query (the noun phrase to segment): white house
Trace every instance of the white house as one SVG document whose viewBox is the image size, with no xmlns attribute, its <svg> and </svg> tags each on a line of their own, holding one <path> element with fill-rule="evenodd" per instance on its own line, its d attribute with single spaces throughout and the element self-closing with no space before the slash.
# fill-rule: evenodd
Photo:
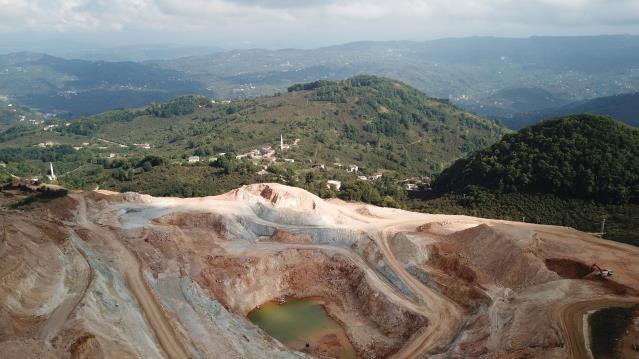
<svg viewBox="0 0 639 359">
<path fill-rule="evenodd" d="M 417 184 L 413 183 L 406 183 L 405 185 L 405 189 L 408 191 L 417 191 L 419 190 L 419 186 Z"/>
<path fill-rule="evenodd" d="M 341 185 L 341 181 L 335 180 L 328 180 L 327 183 L 327 188 L 331 189 L 330 188 L 332 187 L 336 189 L 338 191 L 340 191 Z"/>
<path fill-rule="evenodd" d="M 188 158 L 188 163 L 192 164 L 193 163 L 198 163 L 200 161 L 200 157 L 198 156 L 191 156 L 189 157 Z"/>
</svg>

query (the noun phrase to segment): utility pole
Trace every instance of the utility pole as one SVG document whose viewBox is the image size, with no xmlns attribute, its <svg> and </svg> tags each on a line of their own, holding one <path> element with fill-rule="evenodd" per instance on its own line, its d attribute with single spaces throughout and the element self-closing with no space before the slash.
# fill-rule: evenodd
<svg viewBox="0 0 639 359">
<path fill-rule="evenodd" d="M 3 218 L 2 225 L 2 236 L 0 239 L 0 245 L 7 242 L 7 237 L 8 239 L 6 226 L 6 222 Z"/>
<path fill-rule="evenodd" d="M 601 230 L 601 238 L 603 238 L 605 231 L 605 226 L 606 218 L 604 218 L 602 219 Z"/>
</svg>

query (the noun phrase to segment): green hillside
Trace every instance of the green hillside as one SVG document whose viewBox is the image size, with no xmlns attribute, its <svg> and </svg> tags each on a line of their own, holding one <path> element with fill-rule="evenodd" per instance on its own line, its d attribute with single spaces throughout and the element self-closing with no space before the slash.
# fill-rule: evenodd
<svg viewBox="0 0 639 359">
<path fill-rule="evenodd" d="M 507 135 L 500 141 L 489 147 L 457 161 L 440 174 L 434 184 L 435 192 L 416 196 L 409 204 L 413 209 L 432 212 L 460 213 L 491 218 L 499 218 L 537 223 L 565 225 L 589 232 L 600 232 L 602 221 L 606 219 L 605 238 L 639 245 L 639 130 L 609 118 L 585 114 L 569 116 L 528 127 L 515 134 Z"/>
<path fill-rule="evenodd" d="M 499 142 L 465 159 L 460 160 L 444 171 L 436 182 L 436 187 L 441 190 L 462 190 L 469 186 L 474 185 L 503 192 L 549 193 L 573 198 L 590 199 L 605 203 L 639 203 L 639 130 L 620 123 L 610 118 L 591 115 L 574 115 L 528 127 L 515 134 L 506 136 Z"/>
<path fill-rule="evenodd" d="M 342 81 L 324 81 L 292 86 L 287 93 L 247 100 L 214 102 L 205 97 L 190 96 L 177 98 L 167 103 L 136 109 L 111 111 L 67 124 L 60 121 L 53 131 L 34 129 L 3 137 L 11 130 L 0 133 L 0 158 L 14 174 L 21 176 L 42 176 L 51 153 L 55 153 L 54 163 L 61 173 L 72 172 L 59 180 L 73 186 L 91 188 L 98 185 L 116 189 L 132 189 L 155 194 L 203 195 L 232 188 L 243 182 L 260 180 L 267 177 L 256 178 L 254 171 L 232 181 L 220 179 L 215 185 L 204 183 L 202 178 L 190 178 L 186 175 L 193 167 L 186 164 L 188 156 L 200 156 L 205 168 L 192 172 L 204 177 L 216 177 L 218 168 L 207 166 L 210 159 L 225 153 L 233 158 L 256 149 L 265 154 L 263 148 L 270 146 L 275 150 L 276 163 L 269 171 L 292 182 L 310 170 L 312 164 L 323 164 L 326 168 L 318 178 L 326 178 L 332 169 L 338 172 L 330 175 L 339 177 L 348 165 L 358 165 L 362 176 L 381 170 L 387 176 L 423 176 L 438 172 L 458 158 L 495 142 L 509 131 L 495 123 L 459 109 L 446 101 L 432 98 L 400 82 L 369 76 L 360 76 Z M 142 170 L 145 156 L 158 156 L 162 165 Z M 281 135 L 290 148 L 283 152 L 278 149 Z M 51 148 L 33 147 L 46 142 L 53 144 Z M 259 158 L 249 161 L 256 165 L 267 164 Z M 149 144 L 150 149 L 137 148 L 134 144 Z M 135 179 L 142 179 L 145 184 L 137 186 Z M 182 193 L 180 186 L 194 189 Z M 357 178 L 354 173 L 344 180 Z M 152 192 L 161 186 L 162 192 Z"/>
</svg>

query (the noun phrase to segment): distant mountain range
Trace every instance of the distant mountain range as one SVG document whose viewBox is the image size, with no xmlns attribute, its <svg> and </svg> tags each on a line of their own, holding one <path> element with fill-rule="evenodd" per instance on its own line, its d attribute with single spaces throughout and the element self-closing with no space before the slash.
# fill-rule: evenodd
<svg viewBox="0 0 639 359">
<path fill-rule="evenodd" d="M 337 80 L 360 74 L 372 74 L 400 80 L 434 97 L 447 99 L 484 117 L 503 118 L 524 112 L 535 112 L 593 98 L 639 91 L 639 36 L 597 36 L 593 37 L 536 37 L 515 39 L 484 37 L 438 40 L 422 42 L 361 42 L 309 50 L 292 49 L 276 50 L 257 49 L 222 51 L 211 54 L 173 59 L 160 49 L 140 50 L 139 60 L 155 54 L 159 59 L 139 63 L 65 60 L 49 56 L 24 53 L 0 56 L 0 95 L 6 95 L 26 105 L 46 111 L 54 110 L 67 111 L 73 116 L 104 111 L 111 108 L 136 106 L 185 94 L 200 94 L 220 98 L 254 97 L 284 91 L 292 84 L 322 79 Z M 98 53 L 84 57 L 114 59 L 112 55 Z"/>
<path fill-rule="evenodd" d="M 190 93 L 214 95 L 212 91 L 206 91 L 200 83 L 185 77 L 181 72 L 133 62 L 108 62 L 102 61 L 68 60 L 47 55 L 22 52 L 0 56 L 0 94 L 20 104 L 25 105 L 43 112 L 59 112 L 70 117 L 75 117 L 102 112 L 116 108 L 143 106 L 152 102 L 164 101 L 176 96 Z"/>
<path fill-rule="evenodd" d="M 639 92 L 602 97 L 589 100 L 580 101 L 561 106 L 540 111 L 517 114 L 509 118 L 503 118 L 502 121 L 506 126 L 512 129 L 519 129 L 535 123 L 544 119 L 549 119 L 569 114 L 588 113 L 610 116 L 620 121 L 635 127 L 639 127 Z"/>
</svg>

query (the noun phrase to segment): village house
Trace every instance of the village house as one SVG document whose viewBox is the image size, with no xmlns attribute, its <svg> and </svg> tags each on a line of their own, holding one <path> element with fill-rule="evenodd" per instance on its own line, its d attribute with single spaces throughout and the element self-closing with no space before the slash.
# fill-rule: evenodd
<svg viewBox="0 0 639 359">
<path fill-rule="evenodd" d="M 368 179 L 368 177 L 366 176 L 358 176 L 358 180 L 365 181 L 369 180 Z"/>
<path fill-rule="evenodd" d="M 35 146 L 37 147 L 42 148 L 51 147 L 52 147 L 57 144 L 51 141 L 45 141 L 47 142 L 40 143 Z"/>
<path fill-rule="evenodd" d="M 283 160 L 288 163 L 294 163 L 295 161 L 294 159 L 286 158 Z"/>
<path fill-rule="evenodd" d="M 382 178 L 383 176 L 384 175 L 380 172 L 376 172 L 374 173 L 370 176 L 369 177 L 370 180 L 378 180 Z"/>
<path fill-rule="evenodd" d="M 192 156 L 188 157 L 188 162 L 189 164 L 198 163 L 200 161 L 200 157 L 198 156 Z"/>
<path fill-rule="evenodd" d="M 419 190 L 419 186 L 417 184 L 413 183 L 406 183 L 405 185 L 405 189 L 408 191 L 417 191 Z"/>
<path fill-rule="evenodd" d="M 268 166 L 264 165 L 261 165 L 260 168 L 260 170 L 256 173 L 261 176 L 267 174 L 268 174 Z"/>
<path fill-rule="evenodd" d="M 356 165 L 351 164 L 351 166 L 350 164 L 347 170 L 347 172 L 352 173 L 357 173 L 359 171 L 359 167 Z"/>
<path fill-rule="evenodd" d="M 316 163 L 312 165 L 311 164 L 311 168 L 317 168 L 321 170 L 324 170 L 325 169 L 325 165 L 320 163 Z"/>
<path fill-rule="evenodd" d="M 248 156 L 252 159 L 259 159 L 261 157 L 261 153 L 259 149 L 254 149 L 248 153 Z"/>
<path fill-rule="evenodd" d="M 150 149 L 151 147 L 152 146 L 148 143 L 134 143 L 133 146 L 139 148 L 146 149 Z"/>
<path fill-rule="evenodd" d="M 340 191 L 341 185 L 341 181 L 335 180 L 328 180 L 327 183 L 327 188 L 331 189 L 330 188 L 332 187 L 336 189 L 338 191 Z"/>
</svg>

